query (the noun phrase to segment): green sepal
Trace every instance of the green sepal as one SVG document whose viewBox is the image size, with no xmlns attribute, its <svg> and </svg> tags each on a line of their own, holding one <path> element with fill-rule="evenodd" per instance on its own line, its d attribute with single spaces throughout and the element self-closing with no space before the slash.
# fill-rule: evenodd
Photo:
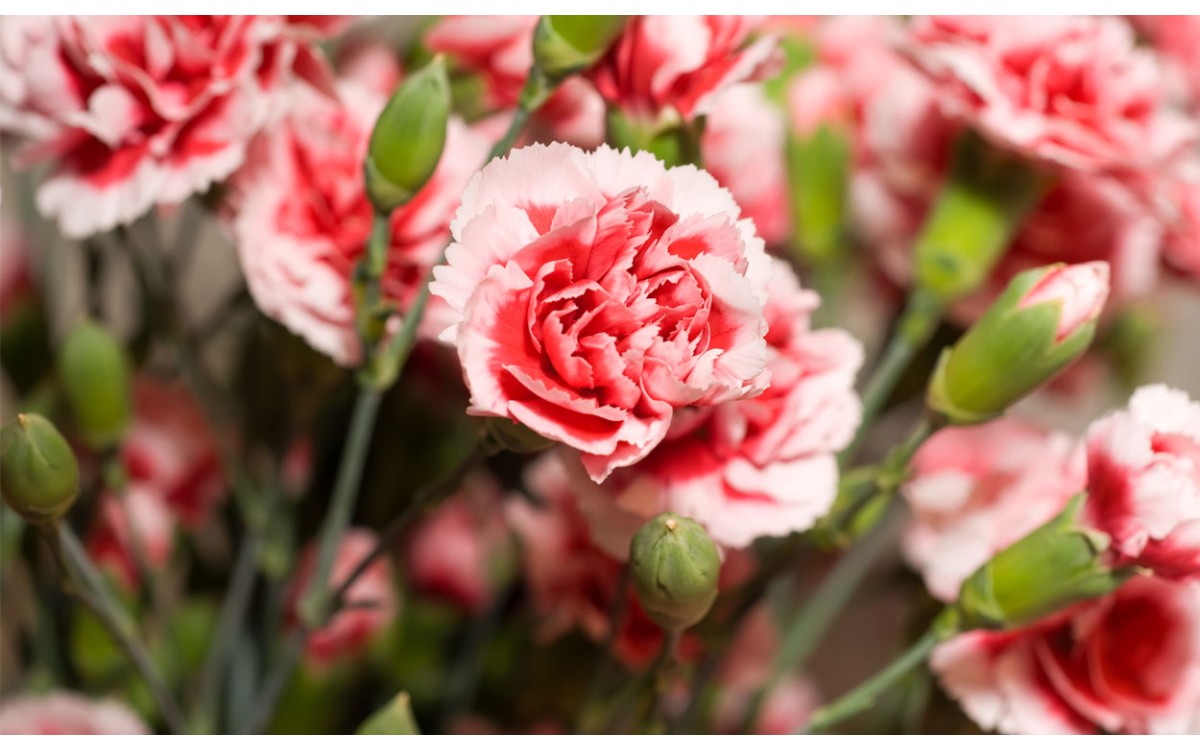
<svg viewBox="0 0 1200 750">
<path fill-rule="evenodd" d="M 417 735 L 421 733 L 412 712 L 411 701 L 408 693 L 402 691 L 397 696 L 366 719 L 357 729 L 356 734 L 361 735 Z"/>
<path fill-rule="evenodd" d="M 587 69 L 602 57 L 624 29 L 627 16 L 589 15 L 543 15 L 534 30 L 533 53 L 536 67 L 553 80 L 558 80 Z"/>
</svg>

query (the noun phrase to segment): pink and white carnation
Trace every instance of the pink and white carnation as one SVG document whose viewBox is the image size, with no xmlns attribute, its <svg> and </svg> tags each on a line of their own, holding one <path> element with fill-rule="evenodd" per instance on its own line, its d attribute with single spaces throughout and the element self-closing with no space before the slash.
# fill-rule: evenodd
<svg viewBox="0 0 1200 750">
<path fill-rule="evenodd" d="M 1200 284 L 1200 159 L 1187 164 L 1190 172 L 1171 182 L 1168 187 L 1174 206 L 1168 219 L 1164 250 L 1164 260 L 1169 267 Z"/>
<path fill-rule="evenodd" d="M 456 345 L 471 398 L 470 414 L 510 419 L 579 451 L 590 475 L 599 483 L 615 468 L 637 463 L 665 438 L 677 409 L 727 402 L 759 393 L 768 385 L 765 302 L 772 266 L 750 221 L 742 218 L 734 200 L 709 174 L 690 166 L 668 169 L 647 152 L 633 154 L 602 147 L 593 153 L 556 143 L 526 147 L 494 161 L 471 179 L 451 227 L 454 241 L 435 273 L 434 294 L 447 302 L 455 321 L 442 338 Z"/>
<path fill-rule="evenodd" d="M 318 667 L 325 667 L 342 660 L 352 659 L 362 654 L 376 637 L 384 631 L 396 617 L 400 605 L 390 564 L 385 556 L 374 560 L 348 589 L 345 596 L 345 607 L 336 613 L 325 626 L 309 634 L 305 648 L 306 660 Z M 367 528 L 351 528 L 345 534 L 338 545 L 329 580 L 330 587 L 339 588 L 357 567 L 375 548 L 379 537 Z M 289 585 L 287 596 L 293 615 L 311 580 L 316 562 L 316 548 L 310 544 L 302 556 L 296 573 Z"/>
<path fill-rule="evenodd" d="M 450 602 L 469 614 L 480 615 L 492 601 L 495 591 L 493 572 L 510 549 L 508 532 L 502 514 L 500 489 L 490 476 L 478 475 L 468 478 L 460 490 L 444 501 L 414 528 L 407 546 L 405 572 L 407 579 L 418 592 Z"/>
<path fill-rule="evenodd" d="M 913 458 L 911 476 L 902 489 L 913 515 L 904 537 L 904 553 L 909 562 L 920 571 L 931 594 L 942 601 L 955 601 L 962 582 L 994 555 L 1058 514 L 1072 496 L 1083 490 L 1086 483 L 1086 465 L 1082 451 L 1069 436 L 1009 417 L 978 426 L 945 428 L 930 437 Z"/>
<path fill-rule="evenodd" d="M 786 135 L 783 114 L 768 98 L 760 86 L 744 84 L 731 87 L 717 97 L 706 120 L 700 143 L 703 164 L 722 186 L 728 189 L 746 217 L 753 220 L 758 234 L 770 245 L 784 242 L 789 238 L 791 221 L 786 164 Z"/>
<path fill-rule="evenodd" d="M 359 55 L 353 68 L 361 78 L 339 80 L 336 100 L 303 86 L 293 89 L 291 114 L 253 142 L 245 166 L 231 179 L 231 192 L 225 212 L 225 224 L 235 243 L 250 292 L 260 309 L 341 365 L 350 367 L 361 360 L 361 345 L 355 324 L 351 279 L 354 266 L 364 256 L 372 222 L 372 210 L 364 188 L 362 166 L 373 125 L 391 90 L 373 87 L 396 79 L 395 61 L 379 55 Z M 392 212 L 388 264 L 382 281 L 384 296 L 404 310 L 410 305 L 449 239 L 448 225 L 466 182 L 487 156 L 490 141 L 456 118 L 451 118 L 442 159 L 426 186 L 408 203 Z M 445 310 L 434 304 L 423 322 L 423 333 L 434 333 L 446 327 Z"/>
<path fill-rule="evenodd" d="M 517 15 L 495 16 L 473 16 L 446 16 L 438 20 L 424 36 L 424 43 L 433 51 L 446 53 L 455 59 L 458 69 L 477 73 L 483 78 L 485 105 L 493 109 L 510 110 L 516 106 L 533 62 L 533 36 L 539 15 Z M 550 97 L 531 118 L 529 142 L 562 140 L 584 148 L 593 148 L 604 142 L 604 102 L 591 84 L 581 77 L 571 77 L 561 83 Z"/>
<path fill-rule="evenodd" d="M 1172 98 L 1182 105 L 1195 111 L 1200 111 L 1200 16 L 1139 15 L 1129 17 L 1130 22 L 1147 36 L 1158 53 L 1162 65 L 1166 70 Z"/>
<path fill-rule="evenodd" d="M 1087 517 L 1091 524 L 1111 537 L 1117 564 L 1130 564 L 1148 568 L 1157 576 L 1189 580 L 1200 580 L 1200 404 L 1181 391 L 1160 384 L 1138 388 L 1127 407 L 1092 424 L 1087 433 L 1088 488 Z"/>
<path fill-rule="evenodd" d="M 17 156 L 22 164 L 53 161 L 53 169 L 38 189 L 37 206 L 69 236 L 80 237 L 129 223 L 156 205 L 175 205 L 229 176 L 243 161 L 249 140 L 285 107 L 291 82 L 298 79 L 322 89 L 329 75 L 313 43 L 322 31 L 316 26 L 278 16 L 124 16 L 116 17 L 6 18 L 0 28 L 0 130 L 24 142 Z"/>
<path fill-rule="evenodd" d="M 0 705 L 0 734 L 11 735 L 142 735 L 151 732 L 139 716 L 124 704 L 108 699 L 95 700 L 80 694 L 64 691 L 56 691 L 42 695 L 26 695 L 8 699 Z"/>
<path fill-rule="evenodd" d="M 837 452 L 850 442 L 859 424 L 862 408 L 853 387 L 863 356 L 861 343 L 841 329 L 809 330 L 809 316 L 819 303 L 816 293 L 802 289 L 787 263 L 776 259 L 766 309 L 768 354 L 767 368 L 772 380 L 763 394 L 709 408 L 689 410 L 677 420 L 667 438 L 638 465 L 620 471 L 598 489 L 578 488 L 600 544 L 624 559 L 632 536 L 643 522 L 667 509 L 701 522 L 717 544 L 744 549 L 758 538 L 804 531 L 829 510 L 836 495 L 838 481 Z"/>
<path fill-rule="evenodd" d="M 1200 731 L 1200 588 L 1151 577 L 1134 577 L 1113 594 L 1078 606 L 1027 628 L 1009 632 L 972 631 L 958 636 L 936 648 L 929 663 L 945 689 L 982 729 L 1011 734 L 1188 734 Z"/>
<path fill-rule="evenodd" d="M 751 35 L 761 23 L 762 18 L 749 16 L 638 16 L 631 18 L 624 31 L 605 56 L 589 74 L 605 100 L 631 118 L 656 122 L 665 117 L 676 117 L 688 121 L 709 113 L 720 93 L 733 84 L 764 79 L 776 68 L 776 38 L 768 35 L 747 44 Z"/>
<path fill-rule="evenodd" d="M 1152 51 L 1137 47 L 1134 33 L 1127 23 L 1115 17 L 966 17 L 932 16 L 916 18 L 909 27 L 908 52 L 935 84 L 945 112 L 977 129 L 993 142 L 1012 151 L 1059 166 L 1093 172 L 1155 171 L 1196 139 L 1196 126 L 1167 106 L 1161 70 Z"/>
</svg>

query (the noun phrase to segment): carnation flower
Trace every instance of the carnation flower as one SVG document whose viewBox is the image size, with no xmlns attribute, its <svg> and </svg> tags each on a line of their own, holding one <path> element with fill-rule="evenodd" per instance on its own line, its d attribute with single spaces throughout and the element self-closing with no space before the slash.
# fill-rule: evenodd
<svg viewBox="0 0 1200 750">
<path fill-rule="evenodd" d="M 130 708 L 114 700 L 94 700 L 79 694 L 63 691 L 57 691 L 42 695 L 11 698 L 0 705 L 0 734 L 13 735 L 138 735 L 151 733 L 146 725 Z"/>
<path fill-rule="evenodd" d="M 981 728 L 1013 734 L 1052 734 L 1117 733 L 1184 734 L 1200 731 L 1200 588 L 1138 576 L 1111 595 L 1076 607 L 1030 627 L 1011 632 L 974 631 L 958 636 L 935 649 L 929 664 L 946 689 Z"/>
<path fill-rule="evenodd" d="M 1131 399 L 1127 410 L 1119 411 L 1093 424 L 1087 432 L 1088 492 L 1087 514 L 1094 527 L 1110 535 L 1118 563 L 1146 567 L 1159 576 L 1186 579 L 1200 579 L 1200 405 L 1183 392 L 1160 384 L 1139 388 Z"/>
<path fill-rule="evenodd" d="M 939 98 L 946 112 L 979 130 L 996 144 L 1027 156 L 1061 166 L 1088 171 L 1152 170 L 1187 146 L 1196 137 L 1196 127 L 1165 107 L 1161 72 L 1152 52 L 1136 47 L 1133 31 L 1124 21 L 1110 17 L 958 17 L 936 16 L 915 19 L 907 45 L 913 58 L 935 83 Z"/>
<path fill-rule="evenodd" d="M 120 17 L 6 18 L 0 35 L 0 130 L 26 143 L 17 156 L 25 163 L 52 159 L 54 167 L 37 192 L 38 207 L 69 236 L 84 236 L 128 223 L 156 205 L 177 204 L 228 176 L 242 163 L 249 140 L 286 105 L 284 93 L 298 77 L 322 89 L 328 73 L 313 45 L 318 28 L 276 16 L 124 16 Z"/>
<path fill-rule="evenodd" d="M 304 338 L 313 347 L 347 367 L 361 360 L 361 345 L 356 327 L 351 278 L 355 264 L 364 256 L 372 222 L 372 210 L 365 193 L 362 165 L 373 125 L 390 92 L 361 84 L 357 78 L 339 81 L 336 101 L 303 87 L 294 90 L 291 115 L 255 140 L 245 166 L 232 178 L 232 192 L 226 210 L 226 225 L 235 242 L 251 294 L 262 311 Z M 404 310 L 411 304 L 449 238 L 447 227 L 466 181 L 486 157 L 489 141 L 455 118 L 451 120 L 442 159 L 426 186 L 408 203 L 392 212 L 391 243 L 383 285 L 384 296 Z M 384 71 L 396 69 L 393 61 L 361 55 L 353 69 L 366 81 L 387 81 Z M 446 324 L 435 305 L 426 317 L 423 331 L 439 332 Z"/>
<path fill-rule="evenodd" d="M 708 113 L 721 91 L 736 83 L 762 79 L 773 69 L 776 40 L 769 35 L 747 45 L 747 40 L 761 19 L 749 16 L 638 16 L 631 19 L 623 33 L 590 75 L 604 99 L 630 116 L 654 122 L 665 116 L 689 120 Z"/>
<path fill-rule="evenodd" d="M 161 569 L 168 561 L 172 550 L 176 519 L 159 493 L 142 484 L 132 484 L 119 496 L 108 494 L 101 496 L 98 514 L 86 539 L 87 550 L 96 563 L 111 572 L 126 590 L 136 590 L 140 584 L 139 554 L 144 563 L 153 570 Z"/>
<path fill-rule="evenodd" d="M 771 267 L 761 242 L 730 196 L 708 174 L 689 166 L 669 169 L 646 153 L 631 154 L 604 147 L 590 153 L 562 144 L 526 147 L 495 161 L 471 180 L 451 228 L 455 240 L 435 274 L 434 294 L 447 301 L 455 321 L 442 338 L 456 345 L 471 398 L 471 414 L 510 419 L 578 450 L 591 476 L 600 482 L 615 468 L 638 462 L 666 436 L 676 409 L 724 402 L 760 393 L 767 383 L 764 303 Z"/>
</svg>

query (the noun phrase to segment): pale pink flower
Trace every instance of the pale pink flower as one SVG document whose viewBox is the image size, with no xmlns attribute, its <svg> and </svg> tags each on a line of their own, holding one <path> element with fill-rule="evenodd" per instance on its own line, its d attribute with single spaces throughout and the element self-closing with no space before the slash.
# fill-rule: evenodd
<svg viewBox="0 0 1200 750">
<path fill-rule="evenodd" d="M 754 221 L 757 232 L 768 244 L 782 243 L 788 239 L 791 223 L 786 164 L 786 136 L 782 113 L 767 97 L 760 86 L 745 84 L 731 87 L 717 97 L 707 118 L 700 144 L 703 164 L 722 186 L 729 190 L 745 216 Z"/>
<path fill-rule="evenodd" d="M 1073 495 L 1085 489 L 1086 467 L 1082 450 L 1065 434 L 1052 432 L 1010 417 L 977 426 L 944 428 L 928 439 L 913 458 L 911 476 L 902 491 L 914 516 L 904 536 L 904 553 L 910 563 L 920 571 L 931 594 L 942 601 L 954 601 L 964 580 L 997 553 L 1058 514 Z"/>
<path fill-rule="evenodd" d="M 600 482 L 615 468 L 638 462 L 666 436 L 676 409 L 719 403 L 760 393 L 766 383 L 766 324 L 762 308 L 772 267 L 751 224 L 710 175 L 691 166 L 668 169 L 647 152 L 621 152 L 605 147 L 588 153 L 564 144 L 527 146 L 493 162 L 471 180 L 451 227 L 455 240 L 435 274 L 434 294 L 447 301 L 456 322 L 442 337 L 456 345 L 471 396 L 470 414 L 511 419 L 578 450 L 591 476 Z"/>
<path fill-rule="evenodd" d="M 485 104 L 494 109 L 510 109 L 516 106 L 533 62 L 532 44 L 534 31 L 539 17 L 535 15 L 480 16 L 445 16 L 438 20 L 424 36 L 424 43 L 433 51 L 446 53 L 453 57 L 461 70 L 478 73 L 484 81 Z M 604 102 L 593 87 L 584 78 L 572 77 L 563 82 L 533 116 L 530 128 L 530 141 L 562 140 L 584 148 L 594 148 L 604 141 Z"/>
<path fill-rule="evenodd" d="M 1194 164 L 1196 173 L 1187 178 L 1175 181 L 1170 187 L 1175 199 L 1176 209 L 1168 224 L 1169 229 L 1165 240 L 1164 259 L 1168 265 L 1183 274 L 1200 283 L 1200 164 Z"/>
<path fill-rule="evenodd" d="M 55 167 L 38 189 L 37 204 L 68 236 L 83 236 L 128 223 L 155 206 L 176 204 L 226 178 L 242 163 L 249 140 L 286 105 L 283 93 L 293 80 L 302 78 L 321 89 L 329 76 L 313 42 L 319 31 L 307 23 L 294 24 L 279 16 L 126 16 L 5 19 L 0 35 L 0 130 L 25 142 L 17 157 L 25 164 L 50 159 Z"/>
<path fill-rule="evenodd" d="M 768 607 L 761 605 L 745 617 L 726 655 L 716 680 L 720 690 L 714 709 L 714 724 L 717 731 L 724 733 L 739 733 L 752 697 L 768 680 L 781 645 L 780 633 Z M 777 683 L 762 706 L 752 731 L 757 734 L 792 734 L 805 727 L 811 714 L 819 706 L 819 696 L 811 683 L 800 674 L 787 674 Z"/>
<path fill-rule="evenodd" d="M 1011 734 L 1083 734 L 1087 733 L 1178 734 L 1197 732 L 1200 713 L 1200 588 L 1147 577 L 1135 577 L 1110 596 L 1088 602 L 1032 626 L 1012 632 L 973 631 L 958 636 L 934 650 L 930 664 L 944 687 L 982 729 Z"/>
<path fill-rule="evenodd" d="M 98 514 L 86 538 L 88 552 L 97 564 L 110 571 L 126 590 L 135 590 L 141 585 L 138 555 L 143 555 L 142 562 L 153 570 L 161 569 L 170 558 L 177 521 L 161 495 L 149 487 L 136 483 L 130 485 L 121 496 L 106 493 L 100 499 Z"/>
<path fill-rule="evenodd" d="M 1156 575 L 1184 579 L 1200 579 L 1200 404 L 1183 392 L 1160 384 L 1138 388 L 1127 407 L 1092 424 L 1087 433 L 1088 487 L 1087 517 L 1095 527 L 1111 536 L 1116 562 L 1150 568 Z"/>
<path fill-rule="evenodd" d="M 499 560 L 508 550 L 508 536 L 501 513 L 500 489 L 489 476 L 476 476 L 467 480 L 462 489 L 444 501 L 414 528 L 406 552 L 405 576 L 420 593 L 449 601 L 471 614 L 481 614 L 491 601 L 494 594 L 493 571 Z"/>
<path fill-rule="evenodd" d="M 918 18 L 911 24 L 907 50 L 936 84 L 945 112 L 964 121 L 1001 146 L 1027 156 L 1069 168 L 1090 171 L 1153 170 L 1196 139 L 1196 128 L 1180 114 L 1167 109 L 1161 74 L 1153 52 L 1136 47 L 1133 31 L 1124 21 L 1111 17 L 960 17 L 936 16 Z"/>
<path fill-rule="evenodd" d="M 390 625 L 397 615 L 399 603 L 390 565 L 386 556 L 376 559 L 350 587 L 345 596 L 345 606 L 322 628 L 311 633 L 306 642 L 306 658 L 317 666 L 327 666 L 334 662 L 360 655 L 377 635 Z M 333 563 L 329 585 L 337 589 L 376 546 L 378 538 L 374 532 L 364 528 L 350 528 L 340 542 Z M 303 554 L 286 596 L 294 613 L 311 580 L 316 562 L 316 547 L 311 545 Z"/>
<path fill-rule="evenodd" d="M 362 165 L 373 125 L 390 92 L 359 83 L 357 79 L 343 79 L 338 83 L 336 101 L 306 88 L 295 88 L 290 116 L 254 141 L 246 164 L 233 178 L 224 221 L 235 242 L 250 291 L 260 309 L 345 367 L 361 360 L 361 344 L 356 330 L 351 279 L 354 266 L 364 256 L 372 222 L 372 209 L 365 194 Z M 449 239 L 447 226 L 469 177 L 486 158 L 489 141 L 455 118 L 450 121 L 443 158 L 426 186 L 407 204 L 395 210 L 391 218 L 391 245 L 382 287 L 386 299 L 408 308 Z M 395 62 L 378 56 L 360 57 L 354 67 L 366 81 L 379 85 L 388 79 L 387 70 L 395 71 Z M 423 333 L 437 332 L 445 328 L 444 309 L 434 304 L 423 322 Z"/>
<path fill-rule="evenodd" d="M 40 695 L 28 695 L 12 698 L 0 705 L 0 734 L 11 735 L 141 735 L 151 733 L 142 719 L 123 703 L 106 699 L 95 700 L 83 695 L 65 691 L 58 691 Z"/>
<path fill-rule="evenodd" d="M 661 118 L 675 116 L 687 121 L 708 113 L 720 93 L 733 84 L 761 79 L 774 70 L 776 39 L 768 35 L 748 44 L 749 36 L 761 22 L 761 18 L 748 16 L 637 16 L 632 19 L 606 56 L 589 74 L 608 103 L 631 117 L 656 122 Z"/>
</svg>

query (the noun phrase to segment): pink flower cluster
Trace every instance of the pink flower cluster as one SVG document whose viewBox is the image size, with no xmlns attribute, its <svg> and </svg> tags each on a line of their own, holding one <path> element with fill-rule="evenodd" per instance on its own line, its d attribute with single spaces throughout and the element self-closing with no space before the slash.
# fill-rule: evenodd
<svg viewBox="0 0 1200 750">
<path fill-rule="evenodd" d="M 906 535 L 906 553 L 936 597 L 952 602 L 962 581 L 991 556 L 1058 513 L 1075 493 L 1087 490 L 1083 522 L 1111 538 L 1109 565 L 1134 567 L 1152 575 L 1136 576 L 1110 596 L 1080 605 L 1028 627 L 1004 633 L 971 632 L 957 637 L 937 650 L 931 663 L 947 689 L 982 728 L 1021 733 L 1074 732 L 1187 733 L 1200 729 L 1200 593 L 1200 429 L 1200 404 L 1165 386 L 1147 386 L 1135 392 L 1128 407 L 1092 424 L 1083 443 L 1075 444 L 1066 436 L 1012 420 L 941 432 L 920 449 L 904 493 L 916 516 Z"/>
</svg>

